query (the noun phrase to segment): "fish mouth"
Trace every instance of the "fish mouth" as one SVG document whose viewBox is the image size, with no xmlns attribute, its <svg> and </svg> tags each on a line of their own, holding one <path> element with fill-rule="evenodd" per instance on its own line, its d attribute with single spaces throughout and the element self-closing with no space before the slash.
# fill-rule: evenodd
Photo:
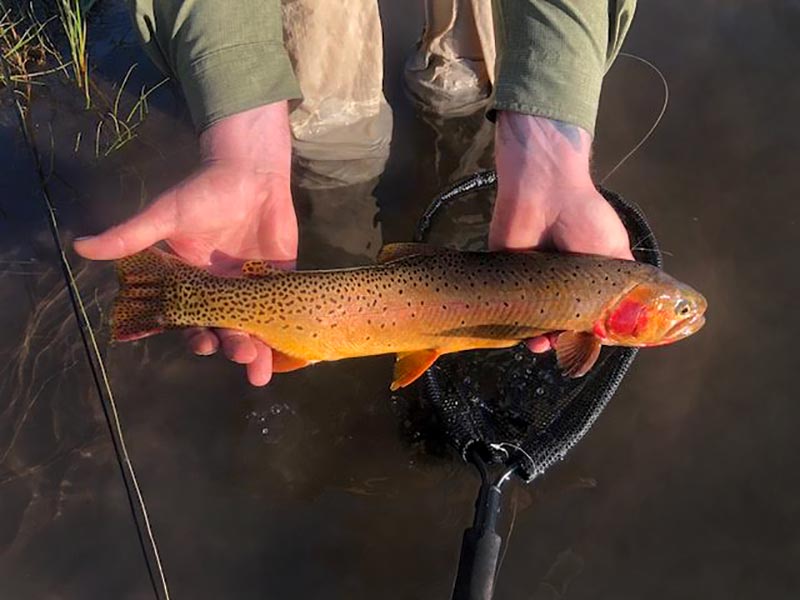
<svg viewBox="0 0 800 600">
<path fill-rule="evenodd" d="M 665 336 L 665 343 L 667 343 L 681 339 L 693 334 L 700 330 L 705 325 L 705 317 L 703 313 L 699 313 L 679 322 L 671 328 L 668 331 Z"/>
</svg>

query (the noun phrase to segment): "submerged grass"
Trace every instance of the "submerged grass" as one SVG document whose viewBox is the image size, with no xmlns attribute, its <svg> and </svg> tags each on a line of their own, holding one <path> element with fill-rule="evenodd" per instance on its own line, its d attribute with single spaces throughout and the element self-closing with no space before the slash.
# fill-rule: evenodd
<svg viewBox="0 0 800 600">
<path fill-rule="evenodd" d="M 30 98 L 32 84 L 38 83 L 35 79 L 64 70 L 69 65 L 60 60 L 56 61 L 56 66 L 47 68 L 51 58 L 60 56 L 50 41 L 46 29 L 53 17 L 43 22 L 38 20 L 31 9 L 21 16 L 17 16 L 0 1 L 0 56 L 4 65 L 0 72 L 0 86 L 12 85 L 27 105 Z"/>
<path fill-rule="evenodd" d="M 169 80 L 165 79 L 150 88 L 142 86 L 139 91 L 137 98 L 126 114 L 122 108 L 122 97 L 132 74 L 137 65 L 135 62 L 128 70 L 117 91 L 113 103 L 106 112 L 102 114 L 95 131 L 95 157 L 107 156 L 123 147 L 137 136 L 137 130 L 145 120 L 149 112 L 148 99 L 151 94 Z"/>
<path fill-rule="evenodd" d="M 85 108 L 91 108 L 91 97 L 89 75 L 89 65 L 87 45 L 87 24 L 80 0 L 58 0 L 59 17 L 68 43 L 71 59 L 73 78 L 77 86 L 84 93 Z"/>
<path fill-rule="evenodd" d="M 130 101 L 124 101 L 136 63 L 132 64 L 112 96 L 107 96 L 91 78 L 88 45 L 88 30 L 85 10 L 81 0 L 60 0 L 36 6 L 32 3 L 23 8 L 16 1 L 11 9 L 4 0 L 0 0 L 0 57 L 3 63 L 0 75 L 0 86 L 11 86 L 22 108 L 27 113 L 34 85 L 51 85 L 55 80 L 47 80 L 44 76 L 59 73 L 66 76 L 81 91 L 84 109 L 94 114 L 94 158 L 107 157 L 138 137 L 138 130 L 149 115 L 149 96 L 165 83 L 168 78 L 150 87 L 142 86 Z M 75 153 L 79 151 L 84 133 L 78 131 L 73 146 Z M 63 43 L 53 44 L 47 30 Z"/>
</svg>

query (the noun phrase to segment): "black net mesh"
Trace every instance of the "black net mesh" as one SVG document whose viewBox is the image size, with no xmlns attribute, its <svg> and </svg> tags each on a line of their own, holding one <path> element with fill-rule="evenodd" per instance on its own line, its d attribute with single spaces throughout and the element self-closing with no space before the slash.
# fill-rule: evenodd
<svg viewBox="0 0 800 600">
<path fill-rule="evenodd" d="M 512 349 L 464 352 L 441 357 L 423 377 L 421 393 L 423 403 L 432 406 L 445 439 L 466 459 L 469 452 L 479 452 L 484 460 L 491 463 L 518 464 L 517 473 L 529 482 L 561 459 L 583 437 L 612 397 L 636 355 L 636 350 L 629 348 L 604 348 L 596 366 L 585 376 L 578 379 L 563 378 L 556 364 L 554 353 L 534 355 L 521 345 Z M 636 259 L 661 267 L 661 257 L 655 238 L 639 208 L 612 192 L 601 188 L 601 193 L 619 214 L 629 233 Z M 495 187 L 496 174 L 487 170 L 460 182 L 436 198 L 419 222 L 416 240 L 425 242 L 440 216 L 460 199 L 477 191 Z"/>
</svg>

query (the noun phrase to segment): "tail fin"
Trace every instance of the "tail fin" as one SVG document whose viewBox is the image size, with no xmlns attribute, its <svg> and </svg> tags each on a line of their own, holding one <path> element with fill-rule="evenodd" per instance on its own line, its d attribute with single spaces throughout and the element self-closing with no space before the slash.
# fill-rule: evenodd
<svg viewBox="0 0 800 600">
<path fill-rule="evenodd" d="M 111 319 L 111 332 L 113 341 L 131 341 L 151 336 L 164 331 L 168 326 L 165 313 L 166 303 L 165 290 L 166 279 L 182 264 L 178 259 L 159 250 L 152 248 L 116 261 L 116 267 L 120 288 L 113 305 Z"/>
</svg>

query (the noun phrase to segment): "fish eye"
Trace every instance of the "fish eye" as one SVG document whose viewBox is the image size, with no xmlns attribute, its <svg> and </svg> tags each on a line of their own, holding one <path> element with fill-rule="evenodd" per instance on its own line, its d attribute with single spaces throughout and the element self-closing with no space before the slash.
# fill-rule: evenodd
<svg viewBox="0 0 800 600">
<path fill-rule="evenodd" d="M 680 316 L 685 316 L 689 314 L 691 310 L 691 306 L 689 302 L 685 299 L 681 299 L 676 303 L 675 310 L 676 314 Z"/>
</svg>

